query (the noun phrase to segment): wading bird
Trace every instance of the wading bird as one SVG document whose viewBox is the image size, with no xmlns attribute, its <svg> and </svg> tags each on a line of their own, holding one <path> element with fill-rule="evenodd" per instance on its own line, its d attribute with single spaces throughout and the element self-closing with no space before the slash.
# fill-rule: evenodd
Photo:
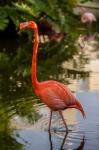
<svg viewBox="0 0 99 150">
<path fill-rule="evenodd" d="M 44 103 L 50 108 L 50 112 L 49 129 L 50 132 L 51 123 L 52 113 L 54 111 L 59 111 L 60 114 L 63 122 L 68 133 L 68 130 L 67 125 L 62 114 L 62 110 L 64 110 L 70 108 L 74 108 L 79 109 L 82 114 L 84 118 L 85 116 L 85 114 L 82 106 L 79 101 L 75 98 L 69 89 L 63 84 L 53 80 L 43 81 L 45 82 L 39 82 L 37 79 L 36 72 L 36 68 L 37 52 L 39 39 L 38 38 L 38 29 L 37 25 L 34 21 L 30 21 L 28 22 L 20 23 L 20 29 L 29 28 L 33 30 L 34 30 L 35 39 L 34 44 L 33 50 L 32 67 L 32 82 L 34 89 L 35 93 L 41 100 Z"/>
</svg>

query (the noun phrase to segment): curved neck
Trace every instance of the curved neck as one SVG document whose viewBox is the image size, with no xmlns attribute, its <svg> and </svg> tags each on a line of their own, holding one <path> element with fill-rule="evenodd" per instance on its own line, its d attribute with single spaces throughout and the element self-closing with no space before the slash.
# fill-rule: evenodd
<svg viewBox="0 0 99 150">
<path fill-rule="evenodd" d="M 36 73 L 36 60 L 37 56 L 38 42 L 38 29 L 36 29 L 34 30 L 35 38 L 33 50 L 32 63 L 32 83 L 35 89 L 36 86 L 37 88 L 38 83 Z"/>
</svg>

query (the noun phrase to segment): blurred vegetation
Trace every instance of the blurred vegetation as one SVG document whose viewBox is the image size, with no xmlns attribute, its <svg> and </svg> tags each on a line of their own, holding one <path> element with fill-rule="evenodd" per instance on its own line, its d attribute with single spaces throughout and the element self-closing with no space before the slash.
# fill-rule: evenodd
<svg viewBox="0 0 99 150">
<path fill-rule="evenodd" d="M 39 46 L 38 63 L 38 70 L 41 80 L 48 78 L 50 78 L 44 72 L 44 70 L 50 70 L 50 75 L 53 76 L 55 68 L 59 68 L 62 62 L 67 59 L 72 57 L 77 51 L 74 45 L 73 33 L 68 31 L 76 28 L 76 24 L 77 22 L 76 18 L 72 12 L 72 9 L 74 5 L 75 5 L 77 1 L 75 0 L 64 1 L 60 2 L 56 0 L 51 1 L 39 0 L 26 0 L 24 1 L 1 1 L 0 14 L 0 29 L 3 30 L 7 28 L 7 27 L 12 20 L 14 24 L 17 32 L 18 26 L 19 26 L 19 22 L 26 21 L 33 19 L 39 24 L 42 21 L 46 22 L 46 19 L 51 26 L 53 31 L 53 28 L 58 28 L 58 32 L 67 34 L 66 35 L 66 39 L 65 37 L 61 42 L 54 41 L 50 41 L 46 43 L 40 44 Z M 10 86 L 14 87 L 12 89 L 16 91 L 18 87 L 17 83 L 21 83 L 21 88 L 19 88 L 19 92 L 21 89 L 24 94 L 22 86 L 23 87 L 25 87 L 24 90 L 30 91 L 30 88 L 28 89 L 27 83 L 31 83 L 30 80 L 30 75 L 31 71 L 30 69 L 31 65 L 32 51 L 32 41 L 33 37 L 32 35 L 33 33 L 29 31 L 18 32 L 17 44 L 21 46 L 13 49 L 12 51 L 13 47 L 9 50 L 6 46 L 6 43 L 5 46 L 6 48 L 1 49 L 0 56 L 0 68 L 2 72 L 2 75 L 5 81 L 10 82 L 6 85 L 9 85 L 8 90 Z M 41 74 L 45 74 L 46 78 L 45 77 L 41 78 Z M 42 30 L 38 31 L 42 34 Z M 39 66 L 43 65 L 43 68 L 39 67 Z M 28 43 L 26 44 L 24 46 L 24 43 Z M 52 69 L 47 69 L 50 67 Z M 13 42 L 12 43 L 10 42 L 11 46 Z M 58 74 L 57 72 L 56 70 L 56 74 Z M 21 38 L 18 37 L 20 36 Z"/>
<path fill-rule="evenodd" d="M 67 19 L 65 18 L 69 15 L 67 14 L 70 13 L 72 14 L 72 7 L 76 4 L 77 0 L 72 0 L 64 1 L 66 0 L 61 1 L 55 0 L 51 1 L 39 0 L 26 0 L 22 1 L 6 1 L 8 2 L 2 1 L 0 3 L 2 4 L 0 8 L 0 16 L 2 20 L 0 25 L 1 29 L 2 29 L 6 26 L 9 16 L 12 19 L 16 26 L 18 26 L 19 22 L 22 21 L 26 21 L 31 19 L 35 19 L 43 12 L 45 13 L 47 18 L 45 19 L 49 19 L 48 18 L 53 22 L 60 25 L 61 28 L 65 26 L 64 25 L 66 26 L 67 23 L 66 22 Z M 71 17 L 70 14 L 69 17 Z M 4 25 L 5 23 L 5 26 Z"/>
<path fill-rule="evenodd" d="M 68 1 L 63 0 L 57 1 L 59 0 L 47 0 L 49 1 L 41 0 L 15 0 L 9 1 L 11 0 L 4 0 L 6 1 L 1 0 L 0 3 L 0 30 L 4 30 L 8 24 L 9 22 L 9 18 L 13 21 L 17 28 L 18 26 L 20 21 L 27 21 L 31 19 L 33 19 L 37 21 L 37 22 L 41 21 L 39 19 L 39 17 L 42 12 L 46 14 L 46 20 L 48 20 L 53 24 L 59 27 L 61 31 L 67 32 L 68 28 L 71 26 L 71 22 L 74 23 L 73 20 L 73 12 L 72 10 L 75 5 L 80 1 L 81 2 L 92 1 L 90 0 L 81 0 L 83 1 L 77 0 L 66 0 Z"/>
</svg>

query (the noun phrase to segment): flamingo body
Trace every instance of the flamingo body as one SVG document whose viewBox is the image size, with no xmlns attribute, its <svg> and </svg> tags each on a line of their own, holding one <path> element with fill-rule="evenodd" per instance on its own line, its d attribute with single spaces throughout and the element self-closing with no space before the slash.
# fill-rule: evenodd
<svg viewBox="0 0 99 150">
<path fill-rule="evenodd" d="M 82 107 L 76 98 L 67 87 L 63 84 L 53 80 L 48 80 L 50 81 L 45 81 L 39 84 L 38 88 L 36 88 L 35 92 L 37 96 L 39 96 L 43 103 L 45 103 L 50 109 L 54 111 L 63 110 L 69 108 L 76 108 L 80 110 L 84 117 L 85 115 L 85 114 Z"/>
<path fill-rule="evenodd" d="M 66 128 L 67 129 L 68 129 L 65 121 L 62 114 L 61 110 L 63 110 L 69 108 L 74 108 L 79 109 L 82 114 L 84 118 L 85 116 L 85 114 L 83 108 L 80 103 L 74 96 L 68 88 L 63 84 L 59 82 L 53 80 L 43 81 L 45 82 L 40 82 L 37 80 L 36 73 L 36 60 L 37 56 L 38 42 L 38 29 L 36 23 L 33 21 L 28 21 L 30 22 L 22 23 L 20 25 L 20 29 L 29 28 L 33 29 L 34 30 L 35 38 L 34 46 L 33 50 L 32 67 L 32 82 L 34 89 L 36 95 L 40 98 L 42 102 L 46 104 L 51 110 L 50 120 L 49 125 L 49 131 L 50 129 L 52 115 L 52 111 L 59 111 L 59 112 L 61 116 L 63 121 Z"/>
</svg>

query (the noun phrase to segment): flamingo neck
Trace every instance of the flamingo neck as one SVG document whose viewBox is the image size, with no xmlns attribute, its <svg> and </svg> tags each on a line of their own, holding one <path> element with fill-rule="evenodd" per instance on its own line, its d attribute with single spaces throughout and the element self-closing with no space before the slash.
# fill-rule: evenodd
<svg viewBox="0 0 99 150">
<path fill-rule="evenodd" d="M 34 87 L 35 88 L 36 88 L 39 82 L 38 82 L 36 74 L 36 62 L 37 60 L 36 61 L 37 57 L 38 41 L 38 29 L 36 29 L 34 30 L 35 38 L 33 50 L 32 63 L 32 83 Z"/>
</svg>

